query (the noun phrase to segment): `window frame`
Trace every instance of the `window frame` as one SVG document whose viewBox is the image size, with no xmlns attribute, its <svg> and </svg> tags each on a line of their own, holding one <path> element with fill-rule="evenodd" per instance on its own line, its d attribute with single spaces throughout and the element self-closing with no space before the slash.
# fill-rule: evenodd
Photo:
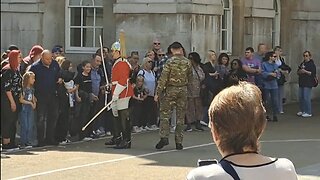
<svg viewBox="0 0 320 180">
<path fill-rule="evenodd" d="M 223 9 L 223 15 L 220 16 L 220 52 L 226 53 L 228 54 L 232 54 L 232 25 L 233 7 L 232 0 L 227 0 L 229 3 L 229 7 L 227 8 L 225 8 L 225 0 L 221 0 Z M 227 49 L 223 49 L 222 45 L 223 43 L 223 32 L 226 32 L 227 44 Z M 226 11 L 227 17 L 228 15 L 225 25 L 226 23 L 226 27 L 227 28 L 223 29 L 223 18 Z"/>
<path fill-rule="evenodd" d="M 96 15 L 97 9 L 98 8 L 102 8 L 103 11 L 103 5 L 97 5 L 95 4 L 95 0 L 90 0 L 92 1 L 92 5 L 82 5 L 83 0 L 79 0 L 79 5 L 70 5 L 70 0 L 66 0 L 65 3 L 66 3 L 65 8 L 65 49 L 66 53 L 94 53 L 100 46 L 96 47 L 83 47 L 83 42 L 84 44 L 83 37 L 83 29 L 84 29 L 88 28 L 93 30 L 93 46 L 95 46 L 95 42 L 97 38 L 96 36 L 96 32 L 97 28 L 102 30 L 102 36 L 103 34 L 103 25 L 99 26 L 95 25 L 96 21 L 97 13 Z M 80 12 L 81 14 L 80 26 L 71 26 L 71 8 L 81 8 Z M 71 30 L 72 28 L 76 28 L 81 30 L 81 37 L 80 35 L 81 41 L 80 39 L 81 46 L 71 46 Z M 91 25 L 83 25 L 83 16 L 84 8 L 93 8 L 93 24 Z"/>
<path fill-rule="evenodd" d="M 274 18 L 272 20 L 272 43 L 273 47 L 281 45 L 280 44 L 280 34 L 281 18 L 281 5 L 279 0 L 274 0 L 273 3 L 274 3 L 273 6 L 275 14 Z"/>
</svg>

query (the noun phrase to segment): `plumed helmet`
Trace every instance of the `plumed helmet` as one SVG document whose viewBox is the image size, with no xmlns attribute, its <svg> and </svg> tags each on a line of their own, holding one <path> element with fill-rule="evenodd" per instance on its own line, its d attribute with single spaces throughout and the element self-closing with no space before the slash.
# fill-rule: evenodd
<svg viewBox="0 0 320 180">
<path fill-rule="evenodd" d="M 120 51 L 121 50 L 121 46 L 119 42 L 118 41 L 114 43 L 113 43 L 111 47 L 111 50 L 114 51 Z"/>
</svg>

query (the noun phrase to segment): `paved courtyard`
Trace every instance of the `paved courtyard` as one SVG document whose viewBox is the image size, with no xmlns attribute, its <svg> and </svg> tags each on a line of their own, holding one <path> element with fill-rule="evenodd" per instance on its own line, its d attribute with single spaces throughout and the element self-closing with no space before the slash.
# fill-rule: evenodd
<svg viewBox="0 0 320 180">
<path fill-rule="evenodd" d="M 193 132 L 185 133 L 184 144 L 184 150 L 180 151 L 175 150 L 173 134 L 171 135 L 170 144 L 160 151 L 155 150 L 154 146 L 157 142 L 159 137 L 157 132 L 151 132 L 136 134 L 133 135 L 133 144 L 132 149 L 120 150 L 116 150 L 112 148 L 107 148 L 104 144 L 106 137 L 88 142 L 78 142 L 63 146 L 51 147 L 35 148 L 7 154 L 8 158 L 1 158 L 1 179 L 112 179 L 184 179 L 189 171 L 196 166 L 197 159 L 218 158 L 219 160 L 220 156 L 215 146 L 212 142 L 209 129 L 204 132 Z M 313 101 L 313 108 L 314 116 L 310 118 L 302 118 L 295 115 L 297 111 L 297 104 L 290 104 L 285 106 L 285 114 L 279 116 L 279 122 L 275 122 L 268 123 L 267 128 L 262 138 L 262 154 L 277 157 L 286 157 L 293 161 L 299 175 L 299 179 L 320 179 L 320 100 Z"/>
</svg>

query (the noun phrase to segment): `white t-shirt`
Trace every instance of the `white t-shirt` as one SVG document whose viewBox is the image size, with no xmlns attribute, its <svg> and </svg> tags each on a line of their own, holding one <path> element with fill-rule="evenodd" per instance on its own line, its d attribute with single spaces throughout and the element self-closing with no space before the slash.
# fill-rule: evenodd
<svg viewBox="0 0 320 180">
<path fill-rule="evenodd" d="M 144 77 L 144 85 L 148 90 L 148 96 L 154 96 L 155 94 L 155 88 L 156 84 L 155 73 L 153 71 L 149 72 L 145 70 L 140 70 L 138 73 L 138 75 L 143 75 Z"/>
<path fill-rule="evenodd" d="M 280 159 L 275 159 L 272 162 L 259 165 L 251 166 L 244 166 L 238 165 L 231 163 L 232 167 L 234 168 L 241 180 L 297 180 L 297 175 L 293 163 L 289 160 L 285 158 L 278 158 Z M 187 176 L 187 180 L 205 180 L 209 179 L 218 180 L 233 180 L 232 176 L 231 176 L 226 172 L 224 170 L 219 164 L 213 164 L 211 165 L 203 166 L 192 170 Z"/>
</svg>

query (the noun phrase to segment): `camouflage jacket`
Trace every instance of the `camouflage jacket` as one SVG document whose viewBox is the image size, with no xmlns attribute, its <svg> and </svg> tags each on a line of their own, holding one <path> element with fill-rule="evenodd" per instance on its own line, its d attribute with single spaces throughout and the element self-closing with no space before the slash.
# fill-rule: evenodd
<svg viewBox="0 0 320 180">
<path fill-rule="evenodd" d="M 192 66 L 190 60 L 184 57 L 172 56 L 167 62 L 164 67 L 160 77 L 158 81 L 158 85 L 156 91 L 158 95 L 164 92 L 165 89 L 170 86 L 177 87 L 187 86 L 187 85 L 192 78 Z"/>
</svg>

